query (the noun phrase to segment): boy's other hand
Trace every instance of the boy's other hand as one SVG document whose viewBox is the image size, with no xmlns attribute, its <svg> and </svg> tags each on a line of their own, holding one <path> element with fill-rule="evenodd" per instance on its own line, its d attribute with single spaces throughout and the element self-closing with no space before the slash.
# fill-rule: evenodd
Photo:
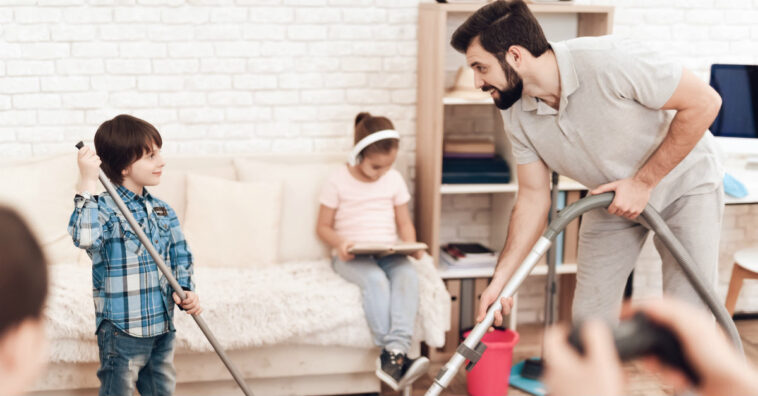
<svg viewBox="0 0 758 396">
<path fill-rule="evenodd" d="M 336 250 L 337 250 L 338 257 L 341 261 L 346 262 L 351 260 L 355 258 L 355 255 L 349 253 L 348 250 L 356 243 L 348 241 L 344 241 L 339 244 Z"/>
<path fill-rule="evenodd" d="M 84 146 L 78 152 L 78 160 L 77 158 L 81 179 L 81 190 L 88 190 L 97 183 L 101 161 L 99 157 L 91 148 Z M 93 193 L 96 191 L 85 191 L 88 192 Z"/>
<path fill-rule="evenodd" d="M 189 291 L 185 291 L 186 296 L 185 300 L 182 301 L 176 292 L 173 293 L 173 298 L 176 304 L 180 306 L 188 314 L 193 315 L 202 313 L 202 308 L 199 303 L 199 298 L 195 292 Z"/>
</svg>

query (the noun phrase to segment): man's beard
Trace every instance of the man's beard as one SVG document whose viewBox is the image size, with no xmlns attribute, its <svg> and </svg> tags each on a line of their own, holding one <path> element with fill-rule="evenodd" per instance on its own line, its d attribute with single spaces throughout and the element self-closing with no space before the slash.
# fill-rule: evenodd
<svg viewBox="0 0 758 396">
<path fill-rule="evenodd" d="M 505 74 L 507 83 L 510 88 L 503 90 L 498 89 L 490 85 L 484 85 L 481 90 L 487 92 L 493 89 L 498 92 L 497 98 L 493 97 L 494 104 L 501 110 L 505 110 L 509 108 L 521 98 L 523 89 L 523 81 L 513 69 L 506 62 L 501 62 L 501 66 Z"/>
</svg>

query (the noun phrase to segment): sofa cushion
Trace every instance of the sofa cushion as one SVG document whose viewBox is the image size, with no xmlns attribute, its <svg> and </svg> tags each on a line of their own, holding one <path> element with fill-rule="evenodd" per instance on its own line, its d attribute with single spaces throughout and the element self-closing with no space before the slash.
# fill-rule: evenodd
<svg viewBox="0 0 758 396">
<path fill-rule="evenodd" d="M 187 184 L 186 183 L 187 173 L 183 171 L 178 171 L 171 169 L 165 169 L 161 177 L 161 181 L 159 185 L 146 188 L 152 195 L 166 202 L 175 211 L 180 222 L 183 226 L 186 212 L 186 200 L 187 196 L 186 191 Z"/>
<path fill-rule="evenodd" d="M 344 279 L 333 271 L 330 259 L 291 262 L 265 268 L 210 268 L 198 266 L 195 273 L 197 289 L 204 308 L 203 315 L 212 328 L 220 344 L 231 353 L 248 354 L 252 348 L 279 344 L 298 345 L 346 346 L 356 348 L 370 348 L 374 346 L 363 308 L 360 288 Z M 93 335 L 95 315 L 92 303 L 90 269 L 67 265 L 55 265 L 50 268 L 50 295 L 45 313 L 52 362 L 96 362 L 98 358 L 96 340 Z M 418 308 L 413 333 L 414 340 L 424 340 L 430 347 L 439 347 L 445 344 L 445 331 L 449 329 L 451 298 L 439 276 L 432 258 L 427 255 L 420 260 L 411 259 L 419 278 Z M 190 351 L 212 351 L 211 347 L 191 316 L 176 311 L 174 318 L 176 329 L 176 348 L 178 355 Z M 325 349 L 324 353 L 329 354 L 332 349 Z"/>
<path fill-rule="evenodd" d="M 189 173 L 187 177 L 187 204 L 184 228 L 185 234 L 196 263 L 200 266 L 263 267 L 273 265 L 277 262 L 277 249 L 271 248 L 278 244 L 282 188 L 280 182 L 263 182 L 247 183 L 193 174 Z"/>
<path fill-rule="evenodd" d="M 0 181 L 4 187 L 0 191 L 0 203 L 16 209 L 28 222 L 42 245 L 49 262 L 58 262 L 75 263 L 80 252 L 73 244 L 67 232 L 67 225 L 74 206 L 73 202 L 78 178 L 78 169 L 76 163 L 76 155 L 72 148 L 72 153 L 23 162 L 6 164 L 0 168 Z"/>
<path fill-rule="evenodd" d="M 283 192 L 281 230 L 282 237 L 278 245 L 279 257 L 280 261 L 305 260 L 322 258 L 328 256 L 328 247 L 318 239 L 315 231 L 319 208 L 318 195 L 327 177 L 344 161 L 328 163 L 318 162 L 307 162 L 291 164 L 273 161 L 257 161 L 236 159 L 235 164 L 240 181 L 281 181 L 283 185 Z"/>
<path fill-rule="evenodd" d="M 180 223 L 184 224 L 186 212 L 187 193 L 186 192 L 186 178 L 188 173 L 231 180 L 237 180 L 236 172 L 230 158 L 208 157 L 166 157 L 166 163 L 160 185 L 148 188 L 155 196 L 167 202 L 174 210 L 177 213 Z"/>
</svg>

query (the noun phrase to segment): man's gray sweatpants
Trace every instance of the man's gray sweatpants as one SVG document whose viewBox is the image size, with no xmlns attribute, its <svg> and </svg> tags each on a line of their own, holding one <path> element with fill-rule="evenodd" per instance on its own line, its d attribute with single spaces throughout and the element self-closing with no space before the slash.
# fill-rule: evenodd
<svg viewBox="0 0 758 396">
<path fill-rule="evenodd" d="M 643 245 L 650 231 L 646 223 L 639 217 L 640 222 L 632 221 L 610 214 L 605 210 L 598 209 L 585 213 L 582 217 L 579 240 L 577 282 L 573 305 L 573 318 L 574 323 L 588 317 L 598 317 L 617 322 L 619 315 L 626 280 L 634 268 Z M 724 203 L 723 188 L 708 193 L 681 197 L 659 212 L 675 235 L 691 255 L 699 268 L 700 275 L 707 285 L 716 286 L 720 237 Z M 699 306 L 704 304 L 669 251 L 656 236 L 653 241 L 662 259 L 662 277 L 663 293 Z"/>
</svg>

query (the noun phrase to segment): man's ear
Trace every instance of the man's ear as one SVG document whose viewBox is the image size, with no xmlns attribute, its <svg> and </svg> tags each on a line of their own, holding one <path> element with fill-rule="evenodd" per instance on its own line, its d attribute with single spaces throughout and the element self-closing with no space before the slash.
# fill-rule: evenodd
<svg viewBox="0 0 758 396">
<path fill-rule="evenodd" d="M 526 50 L 522 47 L 517 45 L 511 45 L 508 49 L 505 55 L 505 60 L 514 70 L 518 70 L 523 60 L 523 51 Z"/>
<path fill-rule="evenodd" d="M 128 176 L 130 172 L 131 168 L 131 166 L 128 167 L 122 170 L 122 176 Z"/>
</svg>

